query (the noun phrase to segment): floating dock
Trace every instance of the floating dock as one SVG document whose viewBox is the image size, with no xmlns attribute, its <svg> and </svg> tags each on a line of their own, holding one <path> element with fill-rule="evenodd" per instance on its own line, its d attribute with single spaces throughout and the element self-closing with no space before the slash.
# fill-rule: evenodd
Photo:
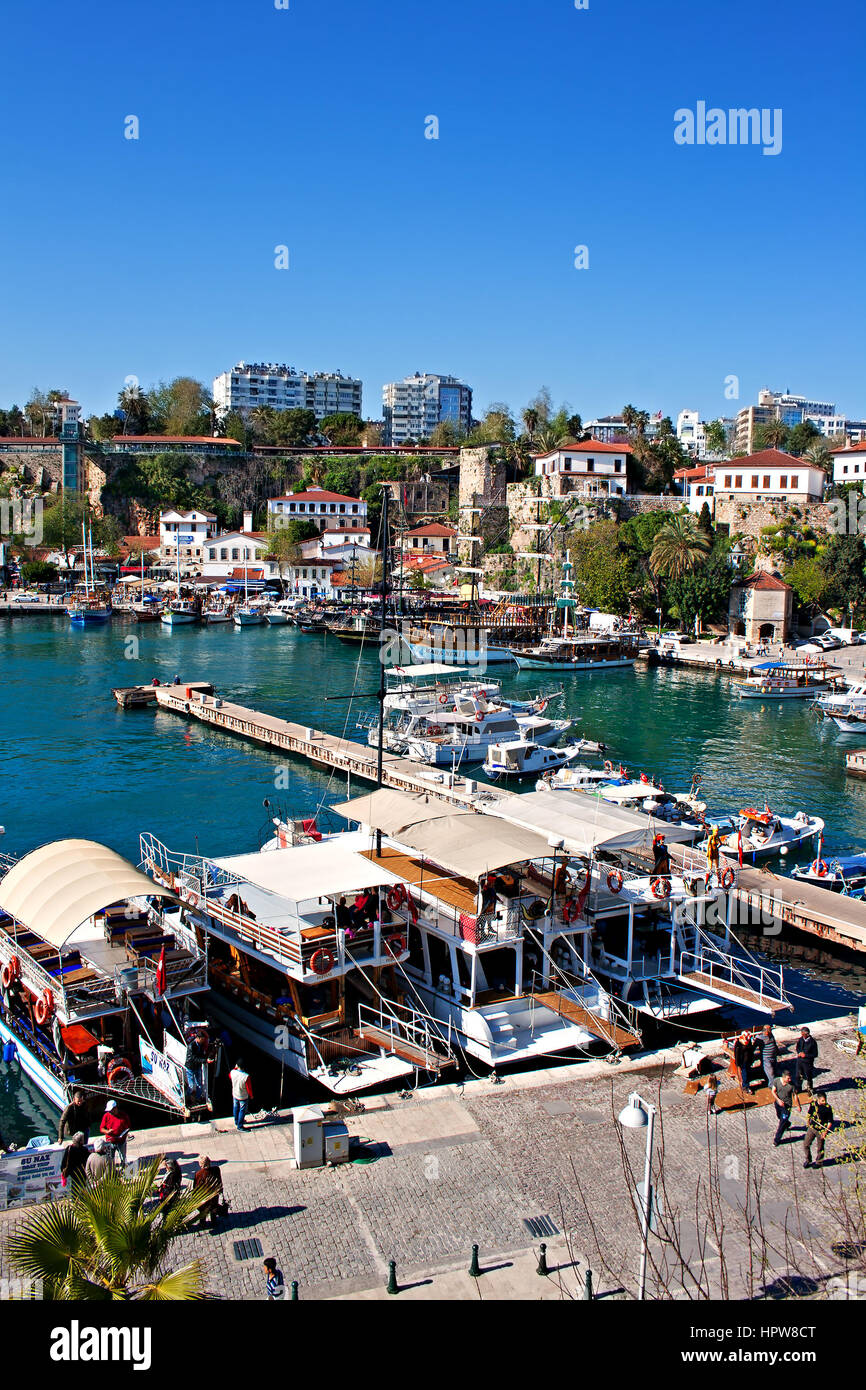
<svg viewBox="0 0 866 1390">
<path fill-rule="evenodd" d="M 121 709 L 156 705 L 156 692 L 162 687 L 151 684 L 113 688 L 112 693 Z M 213 685 L 208 682 L 184 682 L 177 686 L 170 686 L 169 689 L 188 691 L 193 692 L 196 696 L 213 694 Z"/>
</svg>

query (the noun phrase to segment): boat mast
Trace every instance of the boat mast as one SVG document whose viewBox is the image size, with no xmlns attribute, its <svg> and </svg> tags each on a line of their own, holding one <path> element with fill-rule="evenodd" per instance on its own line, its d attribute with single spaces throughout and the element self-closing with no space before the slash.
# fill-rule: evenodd
<svg viewBox="0 0 866 1390">
<path fill-rule="evenodd" d="M 87 549 L 86 526 L 84 518 L 82 521 L 82 535 L 83 551 L 84 571 L 85 593 L 85 598 L 89 597 L 88 575 L 87 562 Z"/>
<path fill-rule="evenodd" d="M 384 740 L 384 712 L 386 685 L 385 668 L 385 637 L 387 617 L 387 596 L 389 565 L 389 507 L 390 489 L 384 484 L 382 490 L 383 505 L 382 520 L 382 588 L 380 614 L 379 651 L 380 674 L 379 678 L 378 707 L 377 788 L 381 788 L 383 784 Z M 381 829 L 376 829 L 376 855 L 381 854 Z"/>
</svg>

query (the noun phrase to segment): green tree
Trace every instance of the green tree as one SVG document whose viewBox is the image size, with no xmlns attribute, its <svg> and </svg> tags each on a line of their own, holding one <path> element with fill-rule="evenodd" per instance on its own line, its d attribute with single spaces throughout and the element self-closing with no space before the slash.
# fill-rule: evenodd
<svg viewBox="0 0 866 1390">
<path fill-rule="evenodd" d="M 26 584 L 52 583 L 58 579 L 58 571 L 56 565 L 42 560 L 25 561 L 22 567 L 22 573 Z"/>
<path fill-rule="evenodd" d="M 446 420 L 438 423 L 431 431 L 428 442 L 432 445 L 450 447 L 458 446 L 465 437 L 465 432 L 452 421 Z"/>
<path fill-rule="evenodd" d="M 731 570 L 727 558 L 727 547 L 717 547 L 706 561 L 690 572 L 686 572 L 668 581 L 666 587 L 667 598 L 672 612 L 680 621 L 684 628 L 691 629 L 697 617 L 700 626 L 724 616 L 727 610 L 732 580 Z"/>
<path fill-rule="evenodd" d="M 504 403 L 494 402 L 489 407 L 483 418 L 471 432 L 466 441 L 468 445 L 481 445 L 487 443 L 504 443 L 514 438 L 516 433 L 515 423 L 508 406 Z"/>
<path fill-rule="evenodd" d="M 319 423 L 319 430 L 332 445 L 358 445 L 363 427 L 363 423 L 359 416 L 353 413 L 345 412 L 340 412 L 323 418 Z"/>
<path fill-rule="evenodd" d="M 200 1262 L 194 1261 L 172 1270 L 169 1265 L 173 1247 L 207 1197 L 199 1192 L 183 1192 L 172 1205 L 156 1204 L 145 1211 L 162 1159 L 159 1155 L 143 1166 L 132 1179 L 111 1171 L 92 1185 L 72 1187 L 64 1201 L 32 1209 L 6 1241 L 13 1265 L 22 1276 L 42 1282 L 43 1297 L 50 1301 L 191 1301 L 204 1297 Z"/>
<path fill-rule="evenodd" d="M 822 557 L 823 566 L 832 578 L 832 599 L 855 613 L 866 605 L 866 554 L 863 537 L 858 534 L 833 535 Z"/>
<path fill-rule="evenodd" d="M 789 429 L 781 420 L 772 420 L 767 423 L 756 425 L 753 435 L 753 451 L 758 452 L 768 449 L 785 450 L 787 445 Z"/>
<path fill-rule="evenodd" d="M 697 569 L 705 559 L 710 549 L 710 541 L 706 534 L 700 530 L 693 516 L 687 513 L 671 516 L 656 536 L 650 558 L 650 569 L 655 576 L 667 579 L 676 579 Z"/>
<path fill-rule="evenodd" d="M 785 581 L 792 587 L 799 605 L 805 609 L 818 609 L 823 607 L 827 599 L 832 595 L 833 581 L 821 561 L 817 557 L 799 556 L 784 572 Z"/>
<path fill-rule="evenodd" d="M 712 518 L 710 512 L 708 501 L 703 502 L 698 518 L 698 528 L 712 539 L 713 531 Z"/>
<path fill-rule="evenodd" d="M 266 442 L 273 445 L 304 446 L 317 436 L 317 422 L 315 412 L 309 409 L 302 408 L 271 412 L 271 418 L 266 433 Z"/>
<path fill-rule="evenodd" d="M 639 576 L 633 560 L 621 545 L 618 525 L 612 521 L 599 521 L 584 531 L 575 531 L 569 538 L 569 557 L 574 566 L 575 589 L 582 603 L 622 615 L 628 611 L 631 595 Z"/>
<path fill-rule="evenodd" d="M 786 447 L 787 451 L 793 455 L 799 457 L 803 455 L 817 439 L 821 438 L 821 433 L 811 420 L 806 419 L 791 428 L 787 436 Z"/>
<path fill-rule="evenodd" d="M 713 455 L 726 455 L 728 448 L 728 438 L 727 429 L 722 419 L 717 419 L 706 424 L 705 428 L 707 452 Z"/>
<path fill-rule="evenodd" d="M 100 442 L 109 441 L 120 433 L 122 428 L 121 423 L 115 415 L 106 413 L 101 416 L 90 416 L 86 423 L 87 431 L 93 441 Z"/>
<path fill-rule="evenodd" d="M 149 425 L 154 432 L 180 436 L 213 435 L 214 404 L 209 392 L 204 384 L 190 377 L 180 376 L 169 382 L 160 382 L 146 393 L 146 406 Z"/>
</svg>

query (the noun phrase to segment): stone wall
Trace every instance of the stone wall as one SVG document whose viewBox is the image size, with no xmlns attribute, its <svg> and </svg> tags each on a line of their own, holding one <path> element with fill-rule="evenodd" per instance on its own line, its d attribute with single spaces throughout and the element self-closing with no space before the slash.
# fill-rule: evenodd
<svg viewBox="0 0 866 1390">
<path fill-rule="evenodd" d="M 781 524 L 788 516 L 798 520 L 818 531 L 833 532 L 834 512 L 826 503 L 800 503 L 774 502 L 745 504 L 736 498 L 716 498 L 715 523 L 728 525 L 731 535 L 738 534 L 759 538 L 763 528 Z"/>
<path fill-rule="evenodd" d="M 558 475 L 536 477 L 507 486 L 507 499 L 512 548 L 516 550 L 535 550 L 539 532 L 529 528 L 549 519 L 550 503 L 559 508 L 567 505 L 577 516 L 606 517 L 621 521 L 652 511 L 679 512 L 684 505 L 681 497 L 646 494 L 606 497 L 583 497 L 575 493 L 561 492 Z M 578 512 L 578 507 L 586 507 L 587 513 Z"/>
<path fill-rule="evenodd" d="M 17 476 L 21 483 L 36 487 L 42 491 L 57 491 L 62 481 L 62 456 L 59 441 L 56 445 L 11 447 L 7 448 L 5 439 L 0 452 L 0 470 L 11 481 L 13 476 Z"/>
</svg>

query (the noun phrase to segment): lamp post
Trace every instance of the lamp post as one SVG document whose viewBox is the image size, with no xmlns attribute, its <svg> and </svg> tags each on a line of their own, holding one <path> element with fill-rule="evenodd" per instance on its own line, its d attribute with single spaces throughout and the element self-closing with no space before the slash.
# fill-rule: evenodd
<svg viewBox="0 0 866 1390">
<path fill-rule="evenodd" d="M 636 1091 L 629 1095 L 627 1104 L 618 1116 L 618 1123 L 625 1128 L 636 1129 L 646 1128 L 647 1132 L 643 1193 L 642 1218 L 642 1243 L 639 1278 L 638 1299 L 642 1301 L 645 1297 L 648 1245 L 653 1202 L 651 1182 L 652 1154 L 656 1108 L 643 1100 Z"/>
<path fill-rule="evenodd" d="M 663 611 L 661 607 L 657 607 L 656 611 L 658 618 L 658 635 L 660 638 L 661 632 L 661 625 L 662 621 Z"/>
</svg>

